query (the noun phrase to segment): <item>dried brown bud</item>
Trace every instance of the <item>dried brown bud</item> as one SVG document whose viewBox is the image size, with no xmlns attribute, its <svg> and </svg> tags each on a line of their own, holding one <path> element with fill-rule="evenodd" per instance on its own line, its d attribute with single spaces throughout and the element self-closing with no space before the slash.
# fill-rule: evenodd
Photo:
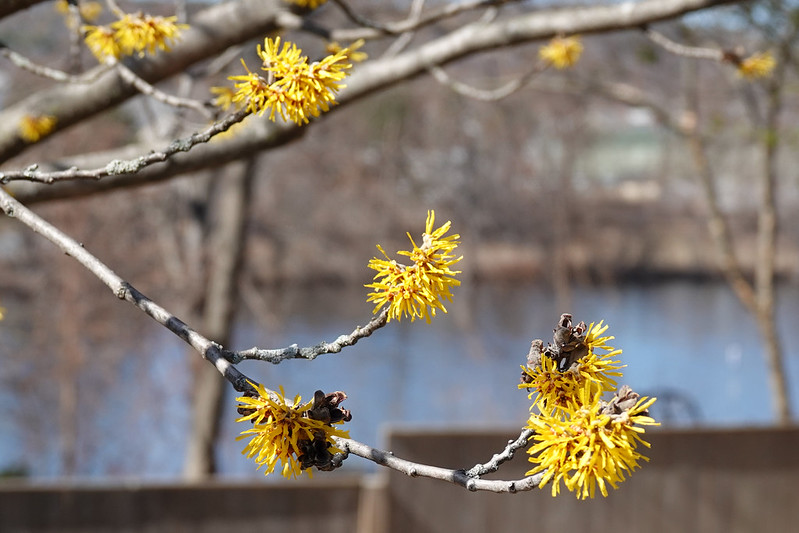
<svg viewBox="0 0 799 533">
<path fill-rule="evenodd" d="M 301 440 L 297 443 L 300 450 L 298 458 L 302 469 L 306 469 L 315 466 L 320 470 L 327 471 L 333 470 L 335 466 L 332 461 L 333 456 L 328 449 L 330 446 L 323 431 L 319 431 L 314 434 L 313 440 Z"/>
<path fill-rule="evenodd" d="M 632 390 L 628 385 L 623 385 L 615 394 L 613 398 L 603 407 L 602 412 L 609 415 L 619 415 L 635 406 L 641 396 Z M 645 411 L 640 414 L 648 415 L 648 412 Z"/>
<path fill-rule="evenodd" d="M 339 454 L 332 454 L 329 450 L 331 445 L 325 432 L 320 430 L 314 433 L 313 439 L 299 440 L 297 444 L 300 451 L 298 458 L 302 470 L 315 466 L 318 470 L 329 471 L 333 470 L 342 464 L 343 456 Z M 340 403 L 348 397 L 342 390 L 327 394 L 320 390 L 314 392 L 314 399 L 310 409 L 305 412 L 306 417 L 329 424 L 349 421 L 352 417 L 350 411 L 339 407 Z"/>
<path fill-rule="evenodd" d="M 736 50 L 722 50 L 722 61 L 729 63 L 737 67 L 741 65 L 743 59 L 743 55 L 744 51 L 740 48 Z"/>
<path fill-rule="evenodd" d="M 540 365 L 541 358 L 543 351 L 543 341 L 539 339 L 532 340 L 531 346 L 526 359 L 527 365 L 531 370 L 535 368 Z"/>
<path fill-rule="evenodd" d="M 241 416 L 248 416 L 254 413 L 256 410 L 252 408 L 244 407 L 239 407 L 238 406 L 237 411 Z"/>
<path fill-rule="evenodd" d="M 571 368 L 572 365 L 588 354 L 589 349 L 585 342 L 585 333 L 587 328 L 583 320 L 576 326 L 572 326 L 572 314 L 565 313 L 560 316 L 557 326 L 553 331 L 553 344 L 544 349 L 544 355 L 558 361 L 558 371 L 564 372 Z"/>
<path fill-rule="evenodd" d="M 336 391 L 326 395 L 322 390 L 317 390 L 314 394 L 314 401 L 311 408 L 306 412 L 308 417 L 315 420 L 319 420 L 329 424 L 332 423 L 351 421 L 352 416 L 349 410 L 337 407 L 338 405 L 346 399 L 347 395 L 342 391 Z"/>
</svg>

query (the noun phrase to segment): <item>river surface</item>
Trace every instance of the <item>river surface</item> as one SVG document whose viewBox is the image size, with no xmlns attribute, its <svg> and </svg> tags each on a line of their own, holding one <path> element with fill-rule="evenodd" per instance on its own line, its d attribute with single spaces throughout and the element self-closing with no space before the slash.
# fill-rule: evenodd
<svg viewBox="0 0 799 533">
<path fill-rule="evenodd" d="M 273 388 L 283 385 L 288 396 L 310 397 L 315 389 L 345 391 L 350 398 L 343 405 L 354 413 L 348 426 L 352 438 L 380 446 L 382 430 L 389 425 L 472 428 L 523 425 L 530 407 L 525 392 L 517 389 L 520 370 L 532 338 L 551 339 L 552 328 L 561 312 L 570 311 L 577 321 L 605 321 L 614 346 L 623 349 L 624 376 L 622 381 L 643 395 L 659 396 L 652 413 L 667 426 L 739 426 L 772 424 L 774 419 L 760 341 L 754 323 L 724 284 L 671 283 L 575 289 L 569 309 L 558 309 L 552 292 L 536 286 L 488 285 L 455 289 L 455 301 L 431 323 L 405 321 L 393 323 L 340 353 L 323 355 L 314 361 L 286 361 L 279 365 L 249 361 L 240 366 L 245 373 Z M 189 384 L 185 369 L 191 355 L 180 341 L 153 324 L 148 353 L 131 352 L 108 385 L 109 402 L 80 423 L 78 476 L 96 478 L 110 475 L 167 480 L 179 477 L 189 421 Z M 368 321 L 372 309 L 364 300 L 365 289 L 352 287 L 311 289 L 260 295 L 260 316 L 242 309 L 236 330 L 234 348 L 303 346 L 331 340 Z M 57 436 L 33 449 L 25 444 L 21 429 L 9 418 L 0 421 L 0 469 L 20 465 L 39 480 L 63 476 Z M 786 360 L 794 413 L 799 413 L 799 354 L 792 336 L 799 326 L 799 287 L 781 287 L 779 298 L 779 330 L 786 349 Z M 218 459 L 223 476 L 255 476 L 253 464 L 239 453 L 244 443 L 238 442 L 234 391 L 230 389 Z M 350 461 L 350 468 L 369 468 L 362 462 Z"/>
</svg>

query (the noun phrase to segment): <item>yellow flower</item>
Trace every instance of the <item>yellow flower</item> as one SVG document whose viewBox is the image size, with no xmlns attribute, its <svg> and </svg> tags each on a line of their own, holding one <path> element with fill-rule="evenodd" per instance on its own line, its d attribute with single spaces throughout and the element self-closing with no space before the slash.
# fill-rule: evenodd
<svg viewBox="0 0 799 533">
<path fill-rule="evenodd" d="M 225 87 L 214 86 L 210 88 L 210 92 L 216 96 L 213 102 L 216 107 L 226 111 L 230 109 L 236 105 L 238 108 L 238 104 L 233 101 L 236 93 L 233 88 L 225 86 Z"/>
<path fill-rule="evenodd" d="M 451 225 L 450 220 L 437 229 L 433 229 L 435 218 L 434 211 L 428 211 L 425 230 L 422 236 L 422 245 L 418 247 L 408 233 L 413 249 L 409 251 L 398 251 L 397 254 L 407 256 L 414 262 L 409 267 L 390 259 L 378 244 L 378 248 L 386 259 L 373 258 L 367 266 L 377 271 L 374 277 L 374 282 L 365 286 L 376 290 L 368 295 L 367 301 L 375 302 L 375 313 L 384 306 L 388 305 L 388 320 L 395 318 L 399 321 L 405 314 L 413 320 L 423 318 L 429 323 L 437 309 L 448 312 L 441 301 L 445 300 L 452 301 L 451 287 L 460 285 L 459 281 L 453 277 L 461 271 L 453 271 L 450 267 L 462 259 L 462 256 L 456 258 L 452 253 L 459 243 L 459 234 L 445 236 Z"/>
<path fill-rule="evenodd" d="M 256 73 L 251 72 L 244 61 L 240 60 L 248 74 L 228 77 L 235 82 L 236 91 L 232 99 L 234 104 L 245 106 L 253 113 L 263 113 L 266 107 L 269 96 L 269 85 L 266 80 Z"/>
<path fill-rule="evenodd" d="M 648 416 L 647 410 L 656 399 L 641 398 L 633 406 L 619 414 L 606 413 L 603 409 L 606 405 L 600 399 L 601 392 L 596 391 L 587 381 L 572 402 L 552 415 L 532 415 L 528 421 L 527 427 L 536 431 L 532 439 L 536 444 L 529 449 L 530 461 L 536 465 L 527 475 L 544 472 L 539 488 L 552 481 L 552 496 L 559 494 L 561 480 L 580 499 L 595 497 L 597 485 L 603 497 L 608 495 L 606 483 L 614 488 L 639 466 L 639 460 L 649 461 L 637 451 L 637 444 L 650 445 L 639 436 L 646 431 L 641 426 L 658 424 Z"/>
<path fill-rule="evenodd" d="M 145 14 L 126 14 L 120 19 L 110 24 L 115 33 L 115 37 L 124 56 L 136 53 L 140 56 L 144 55 L 145 51 L 150 54 L 155 54 L 157 50 L 169 51 L 169 42 L 177 40 L 180 35 L 180 31 L 189 27 L 185 24 L 176 24 L 177 16 L 168 17 L 152 16 Z"/>
<path fill-rule="evenodd" d="M 1 305 L 0 308 L 0 319 L 1 321 L 4 317 L 5 307 L 4 309 Z"/>
<path fill-rule="evenodd" d="M 90 22 L 96 20 L 102 12 L 102 6 L 99 2 L 93 1 L 84 1 L 79 4 L 79 13 L 83 19 Z M 69 5 L 67 0 L 58 0 L 55 4 L 55 9 L 60 13 L 65 15 L 69 13 Z"/>
<path fill-rule="evenodd" d="M 625 366 L 612 359 L 622 353 L 622 349 L 616 349 L 606 343 L 615 337 L 609 336 L 600 336 L 609 328 L 601 321 L 597 324 L 591 323 L 587 330 L 584 342 L 588 348 L 588 354 L 579 359 L 577 369 L 560 372 L 557 367 L 557 361 L 547 356 L 541 357 L 540 364 L 536 368 L 522 367 L 523 372 L 529 377 L 529 382 L 518 384 L 519 388 L 532 389 L 528 397 L 534 400 L 531 409 L 536 407 L 543 413 L 551 414 L 555 409 L 564 409 L 572 402 L 581 388 L 589 387 L 591 391 L 599 394 L 617 389 L 614 377 L 621 377 L 619 370 Z"/>
<path fill-rule="evenodd" d="M 124 56 L 136 54 L 142 57 L 145 53 L 154 54 L 159 50 L 169 51 L 169 43 L 178 39 L 180 35 L 180 31 L 190 26 L 176 23 L 177 17 L 163 17 L 140 14 L 125 14 L 118 20 L 113 22 L 108 26 L 84 26 L 85 40 L 92 53 L 101 61 L 108 57 L 118 58 Z"/>
<path fill-rule="evenodd" d="M 80 13 L 83 18 L 88 21 L 91 22 L 95 20 L 99 17 L 103 10 L 102 6 L 99 2 L 93 1 L 87 2 L 82 2 L 80 6 Z"/>
<path fill-rule="evenodd" d="M 279 460 L 282 466 L 281 473 L 285 478 L 295 478 L 305 472 L 311 477 L 312 473 L 306 460 L 306 454 L 321 447 L 331 453 L 343 452 L 334 446 L 332 436 L 348 438 L 348 432 L 336 428 L 322 420 L 316 420 L 309 417 L 307 412 L 315 405 L 313 400 L 303 404 L 300 395 L 296 396 L 292 404 L 286 402 L 284 389 L 280 386 L 280 393 L 267 391 L 262 384 L 253 385 L 258 393 L 257 397 L 239 397 L 239 410 L 245 414 L 235 421 L 240 422 L 248 420 L 253 422 L 253 428 L 242 431 L 237 440 L 250 439 L 241 454 L 254 459 L 259 468 L 264 467 L 264 475 L 272 474 Z"/>
<path fill-rule="evenodd" d="M 283 0 L 288 3 L 296 5 L 300 7 L 312 9 L 312 10 L 326 3 L 328 0 Z"/>
<path fill-rule="evenodd" d="M 522 370 L 532 379 L 529 383 L 520 383 L 517 387 L 532 389 L 528 396 L 533 402 L 530 409 L 536 407 L 543 413 L 549 413 L 558 408 L 564 408 L 568 405 L 569 401 L 575 394 L 581 382 L 581 377 L 570 371 L 560 372 L 557 368 L 557 361 L 549 357 L 543 356 L 539 367 L 532 369 L 526 366 L 522 366 Z"/>
<path fill-rule="evenodd" d="M 578 62 L 583 50 L 583 46 L 576 35 L 571 37 L 555 37 L 546 45 L 539 50 L 539 55 L 541 59 L 549 63 L 557 69 L 564 69 L 573 66 Z"/>
<path fill-rule="evenodd" d="M 29 143 L 34 143 L 38 141 L 43 137 L 49 134 L 55 126 L 56 122 L 56 118 L 48 115 L 38 116 L 24 115 L 19 124 L 19 131 L 22 139 Z"/>
<path fill-rule="evenodd" d="M 263 49 L 258 45 L 258 54 L 263 61 L 262 70 L 267 72 L 266 79 L 258 74 L 251 72 L 243 61 L 247 74 L 229 77 L 234 83 L 237 91 L 233 101 L 247 106 L 251 112 L 262 115 L 269 109 L 269 118 L 274 121 L 277 113 L 284 119 L 300 124 L 309 122 L 309 116 L 317 117 L 335 103 L 335 93 L 345 85 L 338 83 L 348 75 L 346 71 L 353 66 L 348 62 L 349 49 L 344 49 L 321 60 L 309 64 L 307 57 L 301 55 L 302 51 L 292 43 L 285 43 L 280 49 L 280 37 L 274 40 L 266 38 Z"/>
<path fill-rule="evenodd" d="M 346 48 L 344 48 L 337 42 L 329 42 L 326 47 L 327 54 L 335 54 L 342 51 L 346 51 L 348 61 L 356 62 L 361 62 L 367 59 L 369 55 L 364 52 L 357 52 L 365 43 L 365 39 L 359 39 Z"/>
<path fill-rule="evenodd" d="M 105 26 L 83 26 L 84 39 L 88 47 L 98 60 L 102 61 L 107 57 L 119 58 L 121 54 L 121 50 L 116 38 L 114 30 Z"/>
<path fill-rule="evenodd" d="M 614 348 L 606 343 L 616 337 L 610 336 L 600 337 L 609 327 L 603 324 L 603 320 L 597 324 L 591 323 L 588 328 L 585 341 L 589 349 L 589 354 L 579 360 L 579 370 L 581 377 L 585 380 L 599 385 L 599 391 L 613 391 L 616 387 L 616 382 L 612 377 L 622 377 L 620 370 L 627 365 L 620 365 L 620 361 L 611 359 L 622 354 L 622 350 Z M 606 353 L 601 353 L 596 350 L 601 350 Z"/>
<path fill-rule="evenodd" d="M 749 80 L 766 77 L 770 75 L 776 65 L 776 61 L 771 52 L 765 52 L 753 54 L 749 57 L 742 60 L 738 66 L 738 75 Z"/>
</svg>

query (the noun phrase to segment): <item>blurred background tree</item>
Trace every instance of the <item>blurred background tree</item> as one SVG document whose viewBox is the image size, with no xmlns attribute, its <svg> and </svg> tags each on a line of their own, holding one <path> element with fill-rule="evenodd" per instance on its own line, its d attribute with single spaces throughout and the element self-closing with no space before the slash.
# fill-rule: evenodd
<svg viewBox="0 0 799 533">
<path fill-rule="evenodd" d="M 5 180 L 3 188 L 77 240 L 208 337 L 225 346 L 235 342 L 235 316 L 249 313 L 266 333 L 286 327 L 295 297 L 324 316 L 317 290 L 322 284 L 347 285 L 360 302 L 374 243 L 396 249 L 401 234 L 432 206 L 464 236 L 464 300 L 477 302 L 469 282 L 543 283 L 554 287 L 557 312 L 573 308 L 575 286 L 670 279 L 712 279 L 721 271 L 757 325 L 769 371 L 774 421 L 789 423 L 792 403 L 777 323 L 778 280 L 795 281 L 797 261 L 796 182 L 790 149 L 797 142 L 791 126 L 796 6 L 791 1 L 746 3 L 705 0 L 662 0 L 570 6 L 529 1 L 400 2 L 328 2 L 313 10 L 278 0 L 242 0 L 226 2 L 68 2 L 12 1 L 0 6 L 3 51 L 0 123 L 0 160 L 6 177 L 29 168 L 28 174 L 100 168 L 114 160 L 135 158 L 209 126 L 214 114 L 212 87 L 232 86 L 227 76 L 244 74 L 241 57 L 253 71 L 260 62 L 254 48 L 269 35 L 298 43 L 311 58 L 321 58 L 332 41 L 346 47 L 364 38 L 368 60 L 356 63 L 331 112 L 303 126 L 254 116 L 217 138 L 134 173 L 43 183 L 23 177 Z M 91 460 L 109 427 L 124 425 L 130 433 L 186 434 L 183 476 L 197 480 L 218 471 L 219 440 L 228 385 L 198 357 L 185 358 L 191 374 L 176 372 L 159 357 L 165 345 L 136 309 L 120 306 L 70 258 L 54 256 L 51 245 L 8 219 L 0 222 L 0 302 L 6 310 L 3 322 L 2 373 L 8 417 L 26 426 L 23 447 L 35 452 L 57 437 L 57 451 L 41 472 L 88 475 L 138 472 L 154 459 L 142 445 L 99 466 Z M 108 22 L 113 9 L 177 17 L 189 26 L 166 52 L 125 59 L 123 65 L 146 84 L 135 83 L 119 69 L 99 65 L 83 43 L 83 25 Z M 537 69 L 539 48 L 553 37 L 581 34 L 584 52 L 575 69 Z M 775 62 L 763 78 L 748 80 L 742 63 L 757 52 L 771 52 Z M 37 139 L 21 134 L 24 119 L 52 117 L 52 124 L 30 125 Z M 61 71 L 60 81 L 25 66 L 25 61 Z M 287 287 L 310 287 L 302 296 L 288 296 Z M 135 394 L 117 389 L 120 380 L 135 384 Z M 473 324 L 481 319 L 474 313 L 457 319 Z M 354 313 L 366 317 L 367 304 Z"/>
</svg>

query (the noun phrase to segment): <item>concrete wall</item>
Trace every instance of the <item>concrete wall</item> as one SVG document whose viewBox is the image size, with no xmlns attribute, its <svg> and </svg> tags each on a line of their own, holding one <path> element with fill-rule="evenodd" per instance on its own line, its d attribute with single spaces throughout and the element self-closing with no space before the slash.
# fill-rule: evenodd
<svg viewBox="0 0 799 533">
<path fill-rule="evenodd" d="M 259 478 L 248 484 L 209 483 L 190 486 L 174 485 L 79 487 L 56 486 L 32 488 L 0 486 L 0 533 L 31 533 L 67 531 L 77 533 L 128 532 L 166 533 L 259 532 L 302 533 L 351 533 L 356 531 L 360 492 L 360 481 L 351 478 L 330 483 L 317 476 L 310 482 L 264 484 Z"/>
<path fill-rule="evenodd" d="M 579 502 L 568 491 L 553 499 L 548 489 L 512 495 L 473 493 L 438 481 L 408 478 L 392 471 L 364 478 L 318 473 L 312 481 L 227 483 L 219 482 L 197 485 L 127 485 L 84 487 L 0 484 L 0 533 L 69 531 L 74 533 L 115 532 L 186 532 L 377 533 L 452 533 L 520 531 L 551 532 L 720 532 L 799 531 L 799 428 L 780 430 L 649 432 L 651 461 L 605 498 Z M 514 435 L 514 431 L 446 432 L 394 430 L 389 433 L 387 447 L 399 456 L 426 463 L 462 468 L 486 461 Z M 502 478 L 521 478 L 529 467 L 523 452 L 501 470 Z"/>
<path fill-rule="evenodd" d="M 649 533 L 799 531 L 799 428 L 783 430 L 761 430 L 681 432 L 653 431 L 646 435 L 652 447 L 647 454 L 651 460 L 606 497 L 581 502 L 561 486 L 561 496 L 552 499 L 549 489 L 511 495 L 473 493 L 435 481 L 415 479 L 391 472 L 387 486 L 390 532 L 435 533 L 505 531 L 533 531 L 537 533 L 644 532 Z M 391 449 L 399 456 L 427 463 L 453 467 L 467 467 L 486 461 L 515 434 L 510 430 L 493 434 L 425 433 L 423 439 L 414 431 L 395 431 L 391 436 Z M 529 467 L 526 454 L 520 454 L 500 471 L 504 479 L 519 479 Z"/>
</svg>

